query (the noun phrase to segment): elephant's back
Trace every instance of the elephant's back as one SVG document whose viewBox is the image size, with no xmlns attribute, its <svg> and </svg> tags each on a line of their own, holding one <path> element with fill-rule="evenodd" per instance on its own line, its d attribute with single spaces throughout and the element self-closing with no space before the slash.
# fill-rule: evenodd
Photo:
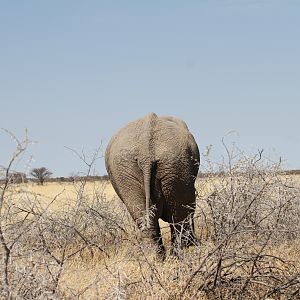
<svg viewBox="0 0 300 300">
<path fill-rule="evenodd" d="M 136 150 L 137 146 L 136 145 L 137 135 L 136 128 L 138 125 L 138 121 L 134 121 L 129 123 L 123 127 L 115 134 L 111 138 L 106 149 L 105 156 L 105 162 L 106 168 L 110 176 L 112 176 L 114 172 L 118 172 L 120 162 L 126 157 L 128 159 L 131 155 L 133 158 L 136 154 Z"/>
<path fill-rule="evenodd" d="M 152 162 L 158 161 L 163 164 L 172 162 L 172 164 L 179 166 L 183 163 L 187 163 L 187 155 L 192 156 L 195 161 L 199 161 L 199 151 L 196 143 L 185 122 L 180 119 L 173 117 L 157 117 L 153 112 L 145 117 L 131 122 L 120 129 L 111 139 L 106 150 L 105 157 L 107 170 L 113 162 L 118 162 L 125 157 L 129 161 L 135 163 L 136 158 L 141 159 L 144 157 L 150 157 Z"/>
<path fill-rule="evenodd" d="M 189 131 L 187 126 L 184 121 L 173 117 L 160 117 L 157 122 L 155 133 L 156 135 L 154 139 L 155 141 L 155 152 L 156 160 L 163 160 L 163 159 L 175 161 L 179 159 L 183 156 L 185 157 L 186 151 L 197 152 L 198 148 L 196 143 L 192 135 Z"/>
<path fill-rule="evenodd" d="M 136 142 L 137 144 L 137 137 L 138 133 L 136 129 L 138 126 L 139 121 L 135 121 L 129 123 L 122 128 L 115 134 L 112 137 L 106 149 L 105 155 L 105 159 L 107 167 L 108 167 L 112 160 L 117 157 L 121 155 L 125 155 L 123 154 L 127 152 L 133 153 L 137 147 Z"/>
<path fill-rule="evenodd" d="M 151 141 L 153 140 L 153 131 L 156 125 L 157 116 L 153 112 L 142 118 L 138 119 L 134 121 L 130 122 L 120 129 L 111 139 L 106 150 L 106 161 L 119 156 L 126 157 L 127 159 L 133 157 L 135 158 L 143 156 L 151 156 L 150 149 L 153 145 Z"/>
</svg>

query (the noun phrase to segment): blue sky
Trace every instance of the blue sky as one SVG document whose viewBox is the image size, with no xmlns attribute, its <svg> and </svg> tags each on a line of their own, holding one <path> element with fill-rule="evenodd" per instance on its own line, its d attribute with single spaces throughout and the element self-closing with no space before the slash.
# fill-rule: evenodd
<svg viewBox="0 0 300 300">
<path fill-rule="evenodd" d="M 83 171 L 84 166 L 66 147 L 90 153 L 102 143 L 103 151 L 112 134 L 129 121 L 153 111 L 160 115 L 175 115 L 185 120 L 197 141 L 202 153 L 208 145 L 213 145 L 214 156 L 217 160 L 222 154 L 221 138 L 230 131 L 235 130 L 239 134 L 233 138 L 239 147 L 252 154 L 261 147 L 274 158 L 281 156 L 287 168 L 300 168 L 299 152 L 300 146 L 299 120 L 300 106 L 300 2 L 296 0 L 278 1 L 274 0 L 124 1 L 57 1 L 0 1 L 0 127 L 10 130 L 21 138 L 26 127 L 32 139 L 39 142 L 28 148 L 27 155 L 15 168 L 23 170 L 30 155 L 34 157 L 29 167 L 47 166 L 56 176 L 67 176 L 74 172 Z M 0 133 L 0 165 L 6 165 L 14 145 L 10 137 Z M 105 173 L 103 159 L 99 159 L 95 169 L 100 175 Z"/>
</svg>

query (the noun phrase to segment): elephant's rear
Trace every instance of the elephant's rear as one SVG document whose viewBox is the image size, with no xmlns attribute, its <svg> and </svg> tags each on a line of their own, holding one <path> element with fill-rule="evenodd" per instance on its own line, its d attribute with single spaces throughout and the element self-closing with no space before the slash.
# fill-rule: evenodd
<svg viewBox="0 0 300 300">
<path fill-rule="evenodd" d="M 106 167 L 113 186 L 120 198 L 124 201 L 127 206 L 131 206 L 132 200 L 139 204 L 141 210 L 147 210 L 149 207 L 147 201 L 150 193 L 151 203 L 156 205 L 158 215 L 164 220 L 168 222 L 180 222 L 192 212 L 195 205 L 195 192 L 194 183 L 198 172 L 199 164 L 199 151 L 196 142 L 183 121 L 173 117 L 158 117 L 154 114 L 149 114 L 144 118 L 130 123 L 120 130 L 111 140 L 107 148 L 105 156 Z M 131 213 L 135 219 L 135 213 Z M 149 176 L 147 170 L 150 170 Z M 134 211 L 133 207 L 130 211 Z"/>
</svg>

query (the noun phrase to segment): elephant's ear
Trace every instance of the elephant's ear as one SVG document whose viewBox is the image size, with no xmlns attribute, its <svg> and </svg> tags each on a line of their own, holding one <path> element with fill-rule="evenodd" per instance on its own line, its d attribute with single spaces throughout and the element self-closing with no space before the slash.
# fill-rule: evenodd
<svg viewBox="0 0 300 300">
<path fill-rule="evenodd" d="M 138 163 L 143 173 L 144 185 L 146 201 L 146 225 L 148 229 L 150 226 L 149 218 L 150 208 L 150 192 L 151 188 L 150 186 L 151 180 L 152 164 L 154 160 L 154 150 L 153 137 L 156 124 L 157 116 L 155 113 L 149 113 L 143 120 L 140 133 L 139 142 L 139 148 L 140 146 L 139 152 Z"/>
</svg>

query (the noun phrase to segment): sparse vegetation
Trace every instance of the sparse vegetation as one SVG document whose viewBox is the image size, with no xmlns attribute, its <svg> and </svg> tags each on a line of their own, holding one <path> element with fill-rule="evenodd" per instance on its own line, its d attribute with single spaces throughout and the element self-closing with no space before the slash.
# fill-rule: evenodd
<svg viewBox="0 0 300 300">
<path fill-rule="evenodd" d="M 110 186 L 107 181 L 90 181 L 92 166 L 98 154 L 91 156 L 91 161 L 83 161 L 87 168 L 86 177 L 81 176 L 72 182 L 63 182 L 54 194 L 44 195 L 33 190 L 39 186 L 29 183 L 16 185 L 9 180 L 10 169 L 25 150 L 29 140 L 20 141 L 14 138 L 18 146 L 2 176 L 0 200 L 0 239 L 1 271 L 0 298 L 5 299 L 211 299 L 300 299 L 300 223 L 300 184 L 294 180 L 296 175 L 283 175 L 280 163 L 271 162 L 260 152 L 252 157 L 235 148 L 229 149 L 224 142 L 226 156 L 221 164 L 212 163 L 209 154 L 202 156 L 202 169 L 207 176 L 197 179 L 197 207 L 195 219 L 197 242 L 189 249 L 178 249 L 178 258 L 168 255 L 164 262 L 158 260 L 150 240 L 144 239 L 129 218 L 125 208 L 117 198 L 108 193 Z M 170 234 L 161 222 L 164 240 L 169 240 Z M 29 189 L 30 184 L 35 188 Z"/>
</svg>

